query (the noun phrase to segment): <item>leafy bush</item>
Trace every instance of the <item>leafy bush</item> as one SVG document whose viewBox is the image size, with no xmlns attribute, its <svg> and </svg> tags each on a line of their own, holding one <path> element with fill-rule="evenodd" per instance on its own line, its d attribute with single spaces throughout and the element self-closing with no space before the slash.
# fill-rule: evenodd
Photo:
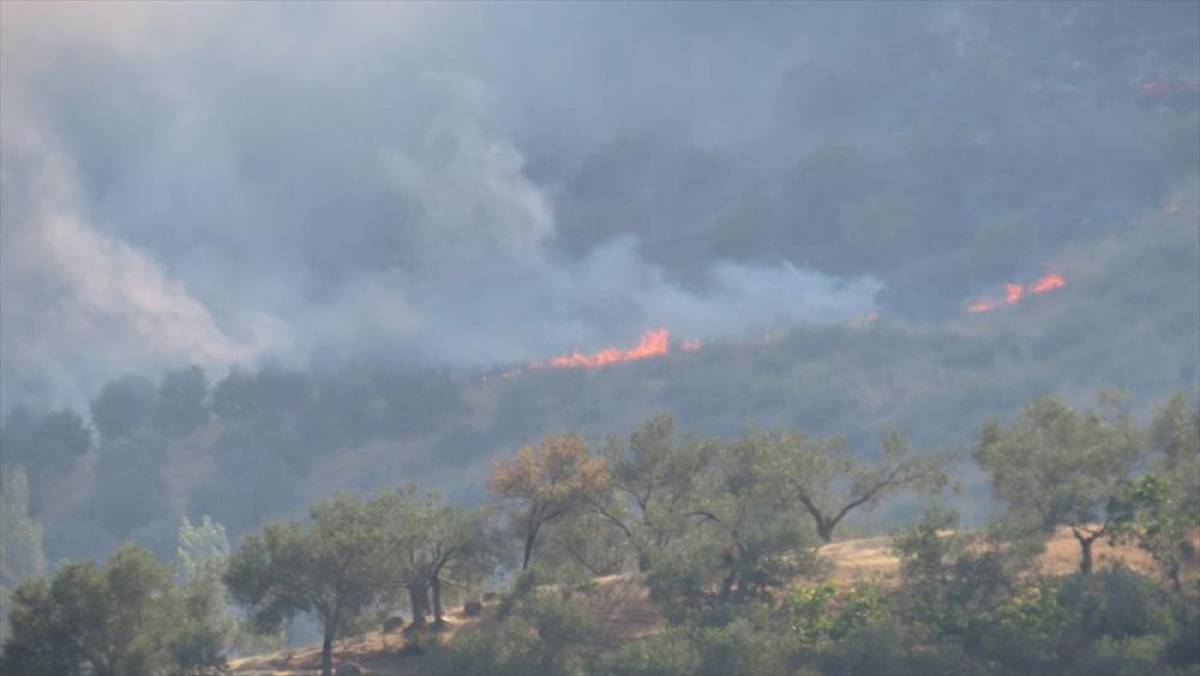
<svg viewBox="0 0 1200 676">
<path fill-rule="evenodd" d="M 1147 674 L 1160 674 L 1165 673 L 1162 667 L 1165 642 L 1162 636 L 1144 636 L 1123 638 L 1103 637 L 1085 654 L 1081 656 L 1063 672 L 1085 676 L 1141 676 Z"/>
<path fill-rule="evenodd" d="M 549 674 L 570 673 L 580 666 L 580 649 L 589 644 L 596 631 L 596 621 L 589 608 L 576 597 L 577 590 L 566 584 L 549 585 L 549 578 L 542 567 L 536 565 L 516 576 L 512 590 L 500 603 L 496 615 L 500 622 L 497 632 L 480 631 L 456 639 L 449 645 L 436 648 L 431 659 L 433 673 L 474 674 Z"/>
<path fill-rule="evenodd" d="M 818 659 L 822 672 L 829 674 L 886 674 L 890 676 L 900 676 L 909 672 L 905 639 L 899 626 L 889 619 L 872 621 L 852 628 L 840 639 L 827 644 Z"/>
<path fill-rule="evenodd" d="M 533 597 L 520 611 L 520 616 L 527 620 L 535 629 L 540 640 L 543 653 L 551 660 L 561 657 L 576 647 L 586 644 L 596 631 L 596 621 L 590 610 L 577 600 L 565 598 L 558 594 L 541 594 Z"/>
<path fill-rule="evenodd" d="M 1172 625 L 1164 592 L 1147 579 L 1121 566 L 1105 570 L 1093 575 L 1074 575 L 1063 582 L 1059 589 L 1060 602 L 1077 614 L 1079 629 L 1084 636 L 1093 638 L 1108 637 L 1116 638 L 1137 637 L 1163 633 Z"/>
<path fill-rule="evenodd" d="M 538 640 L 532 627 L 523 621 L 514 619 L 503 623 L 494 634 L 484 630 L 459 634 L 452 643 L 431 647 L 422 666 L 424 673 L 435 675 L 477 676 L 531 676 L 537 674 L 553 675 L 559 673 L 546 663 Z"/>
<path fill-rule="evenodd" d="M 1006 671 L 1039 673 L 1057 670 L 1059 644 L 1070 624 L 1070 611 L 1061 605 L 1053 586 L 1044 583 L 1025 585 L 999 604 L 993 612 L 981 615 L 970 627 L 966 635 L 969 639 L 968 649 L 1003 666 Z"/>
<path fill-rule="evenodd" d="M 885 620 L 891 615 L 890 600 L 881 588 L 873 584 L 860 584 L 842 592 L 834 583 L 828 583 L 820 586 L 795 588 L 783 602 L 782 608 L 794 637 L 803 645 L 811 645 L 823 640 L 840 640 L 856 630 L 871 623 Z"/>
<path fill-rule="evenodd" d="M 694 674 L 700 669 L 702 656 L 688 629 L 671 628 L 630 644 L 603 659 L 596 671 L 603 676 L 669 676 Z"/>
<path fill-rule="evenodd" d="M 697 674 L 720 676 L 731 674 L 750 675 L 761 674 L 769 676 L 784 673 L 787 660 L 785 647 L 772 632 L 757 630 L 748 619 L 740 618 L 725 626 L 705 628 L 697 630 L 694 641 L 700 647 L 701 661 Z"/>
</svg>

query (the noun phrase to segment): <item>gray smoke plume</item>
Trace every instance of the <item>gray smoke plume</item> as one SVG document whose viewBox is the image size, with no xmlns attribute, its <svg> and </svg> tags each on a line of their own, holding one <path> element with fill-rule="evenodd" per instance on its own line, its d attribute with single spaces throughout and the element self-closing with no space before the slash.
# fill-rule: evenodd
<svg viewBox="0 0 1200 676">
<path fill-rule="evenodd" d="M 723 59 L 720 47 L 690 48 L 619 14 L 547 8 L 535 25 L 557 31 L 523 45 L 516 38 L 535 35 L 529 10 L 425 6 L 53 6 L 5 4 L 3 11 L 2 296 L 0 300 L 0 407 L 27 400 L 80 402 L 108 377 L 194 362 L 216 370 L 266 359 L 304 365 L 316 355 L 340 360 L 362 356 L 473 367 L 635 342 L 642 329 L 664 325 L 680 337 L 713 338 L 787 323 L 840 321 L 872 312 L 882 284 L 869 277 L 838 278 L 781 261 L 739 263 L 713 256 L 697 258 L 685 282 L 642 254 L 640 231 L 657 227 L 651 217 L 573 257 L 562 252 L 555 204 L 563 172 L 608 138 L 628 130 L 666 134 L 687 145 L 706 139 L 715 150 L 756 143 L 746 124 L 770 118 L 762 105 L 779 72 L 749 72 Z M 595 20 L 627 33 L 631 50 L 617 54 L 588 36 Z M 721 32 L 719 19 L 706 9 L 693 18 L 701 32 Z M 700 80 L 680 76 L 681 63 L 711 64 Z M 601 57 L 619 58 L 621 72 L 587 63 Z M 751 19 L 726 34 L 743 45 L 754 42 L 740 31 Z M 580 50 L 566 64 L 554 61 L 574 45 Z M 565 82 L 580 79 L 578 90 L 565 93 Z"/>
</svg>

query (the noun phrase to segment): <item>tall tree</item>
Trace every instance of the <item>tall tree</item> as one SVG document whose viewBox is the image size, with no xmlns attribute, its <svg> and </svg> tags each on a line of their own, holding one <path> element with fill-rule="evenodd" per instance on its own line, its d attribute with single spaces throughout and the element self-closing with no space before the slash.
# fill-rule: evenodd
<svg viewBox="0 0 1200 676">
<path fill-rule="evenodd" d="M 212 520 L 210 516 L 204 515 L 199 523 L 193 525 L 186 516 L 181 517 L 178 533 L 178 543 L 176 555 L 181 574 L 186 580 L 203 576 L 210 567 L 223 567 L 230 554 L 230 545 L 224 526 Z"/>
<path fill-rule="evenodd" d="M 836 526 L 855 509 L 874 509 L 885 498 L 902 490 L 938 489 L 945 485 L 948 479 L 945 469 L 952 457 L 939 453 L 917 453 L 895 432 L 884 439 L 882 457 L 867 463 L 858 461 L 840 438 L 817 438 L 798 433 L 767 433 L 751 430 L 737 443 L 763 447 L 763 462 L 771 463 L 765 470 L 779 485 L 777 489 L 782 499 L 794 501 L 810 516 L 821 539 L 830 543 Z"/>
<path fill-rule="evenodd" d="M 278 630 L 283 622 L 299 612 L 313 612 L 323 627 L 321 668 L 323 676 L 332 675 L 332 645 L 340 631 L 385 599 L 400 581 L 393 558 L 397 555 L 397 541 L 391 534 L 397 521 L 404 518 L 404 498 L 393 492 L 383 492 L 367 503 L 342 493 L 311 508 L 311 524 L 295 523 L 267 526 L 262 535 L 251 535 L 231 557 L 224 578 L 234 600 L 249 610 L 257 629 L 265 632 Z"/>
<path fill-rule="evenodd" d="M 705 474 L 711 471 L 718 449 L 715 443 L 692 439 L 677 444 L 672 437 L 674 422 L 670 416 L 657 416 L 647 420 L 631 435 L 626 445 L 614 438 L 610 439 L 604 455 L 608 463 L 613 491 L 595 502 L 594 509 L 623 533 L 636 552 L 639 569 L 644 572 L 651 564 L 654 553 L 667 547 L 686 530 L 690 523 L 689 516 L 695 508 Z"/>
<path fill-rule="evenodd" d="M 435 628 L 444 625 L 443 588 L 448 576 L 461 581 L 490 574 L 497 564 L 501 546 L 495 539 L 496 528 L 491 510 L 484 508 L 469 510 L 445 503 L 434 493 L 409 506 L 400 537 L 406 545 L 402 554 L 409 591 L 414 626 L 423 626 L 425 611 L 432 611 Z M 426 591 L 432 595 L 431 603 L 426 603 Z"/>
<path fill-rule="evenodd" d="M 609 489 L 609 476 L 605 459 L 592 457 L 587 442 L 579 435 L 556 435 L 543 438 L 536 448 L 529 446 L 522 448 L 513 459 L 502 459 L 496 463 L 489 481 L 489 491 L 515 511 L 515 520 L 523 539 L 522 571 L 527 568 L 535 550 L 539 533 L 546 525 L 594 502 Z"/>
<path fill-rule="evenodd" d="M 0 587 L 10 588 L 28 578 L 41 576 L 45 571 L 45 561 L 43 552 L 42 529 L 29 515 L 30 489 L 26 474 L 20 465 L 0 470 Z"/>
<path fill-rule="evenodd" d="M 1200 410 L 1190 407 L 1183 395 L 1177 395 L 1159 408 L 1149 428 L 1149 440 L 1153 454 L 1149 472 L 1132 483 L 1122 494 L 1116 506 L 1119 515 L 1116 537 L 1123 541 L 1131 541 L 1150 554 L 1164 569 L 1175 590 L 1182 591 L 1181 573 L 1184 561 L 1196 557 L 1193 535 L 1200 527 Z"/>
<path fill-rule="evenodd" d="M 8 628 L 9 594 L 22 581 L 43 575 L 45 571 L 45 562 L 42 527 L 29 516 L 30 486 L 23 468 L 18 465 L 0 469 L 0 639 L 7 635 Z"/>
<path fill-rule="evenodd" d="M 785 445 L 763 443 L 759 433 L 750 431 L 739 440 L 721 449 L 717 464 L 704 489 L 711 494 L 703 509 L 694 511 L 703 523 L 714 522 L 726 534 L 730 544 L 722 553 L 724 576 L 720 584 L 720 600 L 747 599 L 784 584 L 813 563 L 815 554 L 815 544 L 805 513 L 786 491 L 787 484 L 780 481 L 779 468 L 789 450 Z"/>
<path fill-rule="evenodd" d="M 224 585 L 221 579 L 227 569 L 230 547 L 224 526 L 205 515 L 198 524 L 193 524 L 185 517 L 181 518 L 177 536 L 175 571 L 180 583 L 185 612 L 180 614 L 182 619 L 178 634 L 171 642 L 170 648 L 180 664 L 199 666 L 218 663 L 221 647 L 232 643 L 238 636 L 238 624 L 228 612 Z"/>
<path fill-rule="evenodd" d="M 1068 527 L 1080 546 L 1080 572 L 1090 573 L 1093 567 L 1092 547 L 1096 541 L 1112 535 L 1118 512 L 1113 506 L 1130 480 L 1137 463 L 1145 451 L 1142 436 L 1126 410 L 1116 398 L 1107 395 L 1101 399 L 1107 412 L 1078 412 L 1056 397 L 1044 397 L 1032 401 L 1009 427 L 995 420 L 985 423 L 974 455 L 981 467 L 989 473 L 994 495 L 1008 505 L 1008 517 L 1012 522 L 1032 525 L 1048 536 L 1059 526 Z"/>
</svg>

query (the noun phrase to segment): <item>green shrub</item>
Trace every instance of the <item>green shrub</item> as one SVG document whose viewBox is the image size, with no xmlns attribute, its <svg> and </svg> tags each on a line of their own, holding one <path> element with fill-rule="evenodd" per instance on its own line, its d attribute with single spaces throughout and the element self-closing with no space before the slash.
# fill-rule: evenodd
<svg viewBox="0 0 1200 676">
<path fill-rule="evenodd" d="M 1115 567 L 1090 575 L 1077 574 L 1064 581 L 1059 588 L 1059 602 L 1077 614 L 1078 628 L 1085 639 L 1106 637 L 1121 638 L 1163 633 L 1172 625 L 1167 594 L 1148 579 L 1123 567 Z"/>
<path fill-rule="evenodd" d="M 870 623 L 882 621 L 891 616 L 890 599 L 879 586 L 872 584 L 859 584 L 847 590 L 841 590 L 832 582 L 820 586 L 795 588 L 783 602 L 782 609 L 794 638 L 804 645 L 812 645 L 823 640 L 840 640 L 855 630 Z"/>
<path fill-rule="evenodd" d="M 758 674 L 772 676 L 786 671 L 787 660 L 785 646 L 774 634 L 756 629 L 747 619 L 740 618 L 722 627 L 711 627 L 697 630 L 694 639 L 700 650 L 701 658 L 698 674 L 717 676 L 736 674 L 748 676 Z"/>
<path fill-rule="evenodd" d="M 686 676 L 697 673 L 701 665 L 700 651 L 687 629 L 671 628 L 662 632 L 632 643 L 603 659 L 596 671 L 603 676 Z"/>
<path fill-rule="evenodd" d="M 1058 649 L 1071 621 L 1069 610 L 1060 604 L 1056 590 L 1049 584 L 1028 584 L 1019 588 L 1008 598 L 999 603 L 993 612 L 983 614 L 972 620 L 966 633 L 969 640 L 968 647 L 975 653 L 1004 667 L 1006 671 L 1039 673 L 1057 671 Z"/>
<path fill-rule="evenodd" d="M 542 653 L 540 644 L 532 627 L 521 620 L 512 619 L 500 626 L 496 632 L 478 631 L 461 634 L 448 644 L 431 646 L 422 662 L 422 672 L 434 676 L 530 676 L 544 674 L 548 676 L 560 673 L 547 664 Z"/>
<path fill-rule="evenodd" d="M 708 599 L 707 589 L 711 586 L 714 554 L 712 545 L 701 537 L 686 539 L 659 553 L 645 579 L 651 600 L 662 610 L 668 621 L 674 624 L 681 624 L 695 619 L 705 606 Z"/>
<path fill-rule="evenodd" d="M 1086 653 L 1079 656 L 1065 672 L 1082 676 L 1142 676 L 1148 674 L 1164 673 L 1162 669 L 1165 641 L 1162 636 L 1143 636 L 1122 638 L 1102 637 Z"/>
<path fill-rule="evenodd" d="M 556 594 L 534 596 L 519 612 L 520 616 L 525 619 L 535 628 L 541 644 L 542 650 L 550 659 L 554 659 L 579 646 L 586 644 L 596 631 L 596 621 L 590 610 L 577 600 L 568 599 Z"/>
<path fill-rule="evenodd" d="M 855 627 L 838 640 L 828 643 L 819 658 L 822 673 L 833 674 L 885 674 L 889 676 L 899 676 L 909 673 L 905 641 L 899 626 L 888 620 L 870 622 Z"/>
</svg>

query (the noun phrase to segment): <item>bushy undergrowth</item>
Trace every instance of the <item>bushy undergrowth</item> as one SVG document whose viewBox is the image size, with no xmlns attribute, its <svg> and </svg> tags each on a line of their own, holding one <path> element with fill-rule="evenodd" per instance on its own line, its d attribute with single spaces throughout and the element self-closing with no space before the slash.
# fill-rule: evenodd
<svg viewBox="0 0 1200 676">
<path fill-rule="evenodd" d="M 537 574 L 531 570 L 517 578 L 514 589 L 497 610 L 495 624 L 489 623 L 478 631 L 469 631 L 446 644 L 431 647 L 422 668 L 427 674 L 483 675 L 525 675 L 544 674 L 548 676 L 587 673 L 582 653 L 591 643 L 597 629 L 594 615 L 577 592 L 536 586 Z"/>
</svg>

